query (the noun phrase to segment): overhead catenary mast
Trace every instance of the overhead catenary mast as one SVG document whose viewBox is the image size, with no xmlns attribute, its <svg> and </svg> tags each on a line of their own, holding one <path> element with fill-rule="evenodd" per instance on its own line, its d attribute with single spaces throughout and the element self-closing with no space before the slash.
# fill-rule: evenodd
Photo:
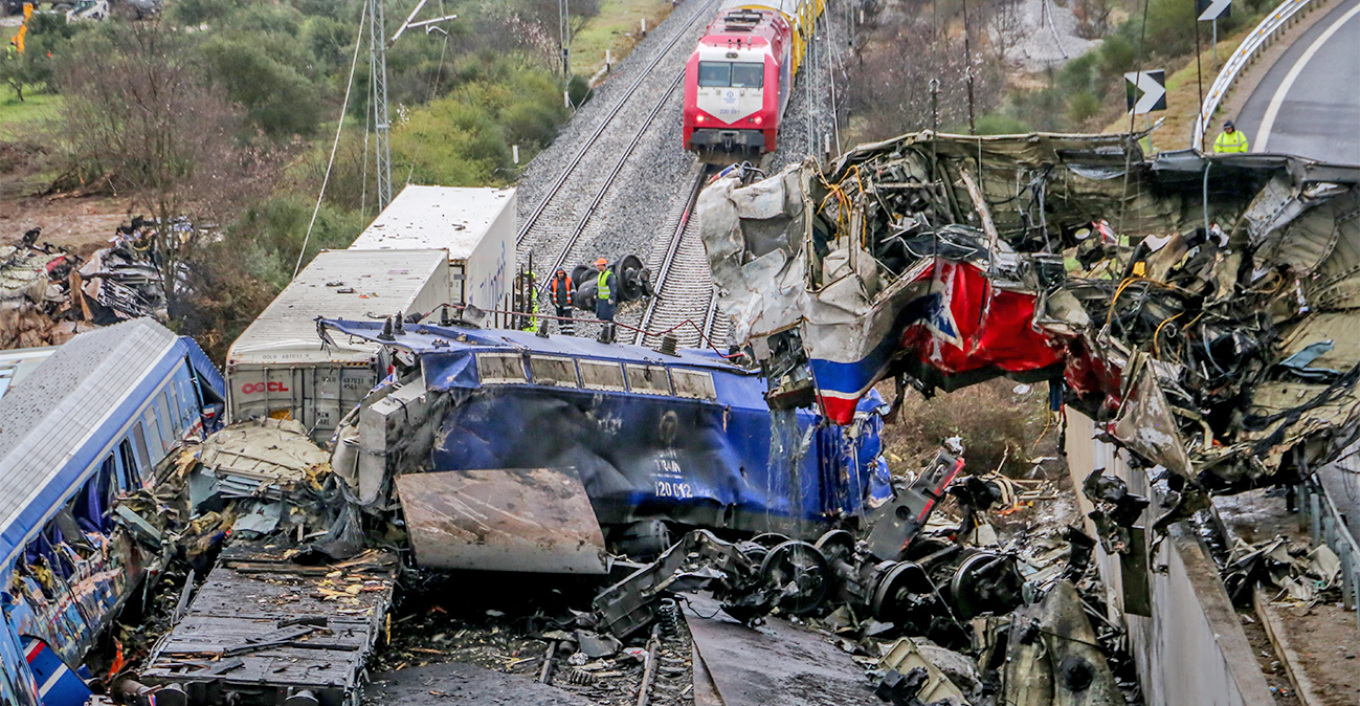
<svg viewBox="0 0 1360 706">
<path fill-rule="evenodd" d="M 384 0 L 369 0 L 370 26 L 370 81 L 372 89 L 371 100 L 375 129 L 375 151 L 378 207 L 380 212 L 391 202 L 390 125 L 387 98 L 386 46 L 384 11 Z"/>
<path fill-rule="evenodd" d="M 370 77 L 372 89 L 371 102 L 375 128 L 375 155 L 377 179 L 377 198 L 380 211 L 388 205 L 392 199 L 390 155 L 390 126 L 387 90 L 386 47 L 397 41 L 408 28 L 423 28 L 426 34 L 436 31 L 447 34 L 437 23 L 455 19 L 458 15 L 448 15 L 417 22 L 412 21 L 429 0 L 420 0 L 406 19 L 390 39 L 386 39 L 384 12 L 385 0 L 368 0 L 367 8 L 371 18 L 370 27 Z"/>
</svg>

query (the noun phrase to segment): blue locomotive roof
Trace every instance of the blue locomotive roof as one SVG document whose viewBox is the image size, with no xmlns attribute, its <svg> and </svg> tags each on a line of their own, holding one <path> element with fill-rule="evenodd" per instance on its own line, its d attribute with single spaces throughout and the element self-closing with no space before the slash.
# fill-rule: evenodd
<svg viewBox="0 0 1360 706">
<path fill-rule="evenodd" d="M 736 374 L 751 375 L 756 374 L 731 363 L 712 350 L 680 349 L 673 355 L 663 354 L 653 349 L 625 344 L 604 344 L 590 338 L 557 335 L 544 338 L 530 332 L 498 329 L 481 329 L 423 324 L 407 324 L 403 332 L 394 335 L 394 341 L 381 341 L 387 345 L 407 350 L 420 355 L 472 350 L 482 351 L 494 349 L 625 362 L 691 366 Z M 345 333 L 377 341 L 384 325 L 382 321 L 322 320 L 326 326 Z"/>
</svg>

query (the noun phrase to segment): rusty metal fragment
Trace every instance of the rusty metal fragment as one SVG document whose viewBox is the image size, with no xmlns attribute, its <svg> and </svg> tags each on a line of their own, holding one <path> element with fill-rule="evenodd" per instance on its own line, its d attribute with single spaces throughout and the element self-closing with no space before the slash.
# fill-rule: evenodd
<svg viewBox="0 0 1360 706">
<path fill-rule="evenodd" d="M 427 568 L 603 574 L 608 566 L 603 534 L 581 481 L 573 469 L 538 468 L 459 471 L 405 474 L 395 480 L 418 563 Z"/>
</svg>

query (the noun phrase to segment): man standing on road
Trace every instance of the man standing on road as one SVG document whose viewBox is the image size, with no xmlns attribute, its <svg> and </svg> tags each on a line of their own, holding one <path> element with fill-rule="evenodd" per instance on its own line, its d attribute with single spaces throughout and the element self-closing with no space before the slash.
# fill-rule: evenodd
<svg viewBox="0 0 1360 706">
<path fill-rule="evenodd" d="M 1217 138 L 1214 144 L 1214 150 L 1215 154 L 1236 153 L 1246 153 L 1250 150 L 1248 140 L 1244 134 L 1236 130 L 1233 121 L 1225 121 L 1223 130 Z"/>
<path fill-rule="evenodd" d="M 558 268 L 555 273 L 550 283 L 550 298 L 556 311 L 555 315 L 559 318 L 559 332 L 566 335 L 574 335 L 573 309 L 575 288 L 570 277 L 563 268 Z"/>
<path fill-rule="evenodd" d="M 615 335 L 615 329 L 614 318 L 617 299 L 617 279 L 612 271 L 608 267 L 608 259 L 601 257 L 595 263 L 598 272 L 597 279 L 596 316 L 602 323 L 602 328 L 598 340 L 603 343 L 613 343 Z"/>
</svg>

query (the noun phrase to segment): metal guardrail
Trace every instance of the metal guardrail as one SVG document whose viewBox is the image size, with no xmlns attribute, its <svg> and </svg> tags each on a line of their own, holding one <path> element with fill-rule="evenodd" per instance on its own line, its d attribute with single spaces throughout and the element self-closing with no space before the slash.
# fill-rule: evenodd
<svg viewBox="0 0 1360 706">
<path fill-rule="evenodd" d="M 1326 0 L 1286 0 L 1258 24 L 1250 34 L 1226 61 L 1206 95 L 1195 124 L 1192 145 L 1196 149 L 1202 149 L 1204 137 L 1207 127 L 1225 96 L 1239 76 L 1261 50 L 1270 45 L 1289 25 L 1294 16 L 1307 6 L 1325 4 Z"/>
<path fill-rule="evenodd" d="M 1351 532 L 1322 486 L 1314 480 L 1309 480 L 1300 485 L 1301 508 L 1309 524 L 1310 535 L 1314 543 L 1324 542 L 1341 560 L 1342 600 L 1346 609 L 1355 610 L 1360 601 L 1360 548 Z M 1360 622 L 1360 610 L 1356 619 Z"/>
</svg>

